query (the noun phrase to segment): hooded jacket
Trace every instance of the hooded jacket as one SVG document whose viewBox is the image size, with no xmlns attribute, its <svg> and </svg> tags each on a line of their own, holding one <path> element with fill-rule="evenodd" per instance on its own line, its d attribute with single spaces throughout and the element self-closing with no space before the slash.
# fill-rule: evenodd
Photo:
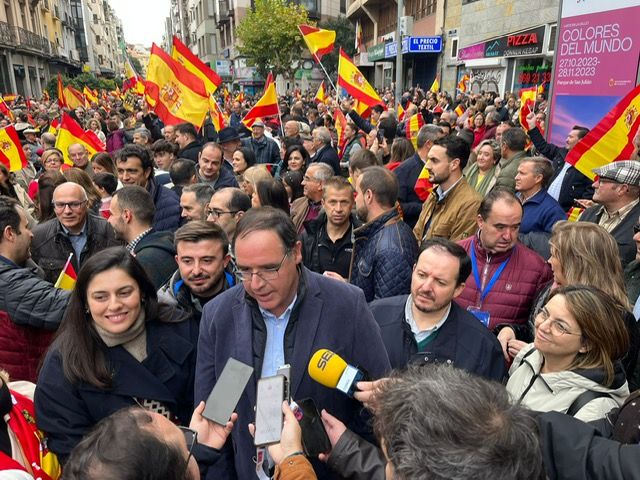
<svg viewBox="0 0 640 480">
<path fill-rule="evenodd" d="M 161 232 L 151 231 L 138 242 L 133 250 L 133 254 L 144 269 L 152 282 L 155 288 L 158 289 L 168 281 L 171 276 L 178 268 L 175 258 L 176 250 L 173 241 L 173 233 L 165 231 Z"/>
<path fill-rule="evenodd" d="M 629 393 L 629 389 L 621 362 L 615 362 L 614 378 L 611 387 L 604 385 L 604 369 L 600 368 L 565 371 L 550 373 L 541 373 L 543 362 L 543 355 L 535 349 L 534 344 L 530 344 L 519 352 L 513 363 L 509 372 L 510 377 L 506 388 L 512 396 L 514 401 L 520 400 L 523 405 L 530 409 L 538 411 L 556 411 L 565 413 L 580 394 L 589 391 L 605 393 L 610 396 L 593 399 L 575 414 L 575 418 L 588 422 L 603 418 L 611 409 L 621 406 Z"/>
</svg>

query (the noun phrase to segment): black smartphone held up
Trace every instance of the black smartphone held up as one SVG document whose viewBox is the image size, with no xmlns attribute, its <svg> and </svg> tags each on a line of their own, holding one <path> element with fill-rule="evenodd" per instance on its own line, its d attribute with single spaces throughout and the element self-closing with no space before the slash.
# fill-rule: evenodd
<svg viewBox="0 0 640 480">
<path fill-rule="evenodd" d="M 258 380 L 257 387 L 255 434 L 254 440 L 255 446 L 260 447 L 280 442 L 283 421 L 282 404 L 286 397 L 286 378 L 282 375 L 277 375 L 270 377 L 264 377 Z"/>
<path fill-rule="evenodd" d="M 377 135 L 379 142 L 382 142 L 384 137 L 384 134 L 385 132 L 383 128 L 379 128 L 377 132 Z"/>
<path fill-rule="evenodd" d="M 204 417 L 212 421 L 221 425 L 226 425 L 230 418 L 247 384 L 253 373 L 254 369 L 250 366 L 238 361 L 233 358 L 229 358 L 220 376 L 217 380 L 207 400 L 203 414 Z"/>
<path fill-rule="evenodd" d="M 310 398 L 307 398 L 296 402 L 300 408 L 302 414 L 299 422 L 302 432 L 302 441 L 304 450 L 306 455 L 311 458 L 315 458 L 321 453 L 328 453 L 331 449 L 331 445 L 314 400 Z"/>
</svg>

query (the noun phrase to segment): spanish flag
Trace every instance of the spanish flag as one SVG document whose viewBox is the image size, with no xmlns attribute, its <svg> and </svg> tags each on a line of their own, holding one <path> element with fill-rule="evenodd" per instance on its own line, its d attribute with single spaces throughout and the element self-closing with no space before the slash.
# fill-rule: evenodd
<svg viewBox="0 0 640 480">
<path fill-rule="evenodd" d="M 62 88 L 62 95 L 64 107 L 71 109 L 75 109 L 80 107 L 85 108 L 85 98 L 82 93 L 71 86 L 67 86 Z"/>
<path fill-rule="evenodd" d="M 75 286 L 77 278 L 77 275 L 71 261 L 73 254 L 72 252 L 68 258 L 54 286 L 54 287 L 66 290 L 73 290 Z"/>
<path fill-rule="evenodd" d="M 337 148 L 340 159 L 342 156 L 343 150 L 345 142 L 344 133 L 345 128 L 347 124 L 347 120 L 340 108 L 336 108 L 334 112 L 335 126 L 336 131 L 337 135 Z"/>
<path fill-rule="evenodd" d="M 457 86 L 457 89 L 463 93 L 465 93 L 468 89 L 468 83 L 470 79 L 469 75 L 465 74 L 461 79 Z"/>
<path fill-rule="evenodd" d="M 18 171 L 27 166 L 28 161 L 14 126 L 9 124 L 8 126 L 0 129 L 0 162 L 8 168 L 10 172 Z"/>
<path fill-rule="evenodd" d="M 198 128 L 203 124 L 206 114 L 209 109 L 209 96 L 206 92 L 205 85 L 201 79 L 189 71 L 181 64 L 172 58 L 154 43 L 152 47 L 147 73 L 147 80 L 145 84 L 145 93 L 147 102 L 165 125 L 173 125 L 185 122 L 191 123 Z"/>
<path fill-rule="evenodd" d="M 466 107 L 464 106 L 465 105 L 461 103 L 457 105 L 454 111 L 458 117 L 462 117 L 466 110 Z"/>
<path fill-rule="evenodd" d="M 336 32 L 331 30 L 327 30 L 307 25 L 298 25 L 299 30 L 305 42 L 313 57 L 319 62 L 323 55 L 330 53 L 333 50 L 336 37 Z"/>
<path fill-rule="evenodd" d="M 260 118 L 278 115 L 279 111 L 278 106 L 278 99 L 276 91 L 276 85 L 272 82 L 258 102 L 250 109 L 242 120 L 242 121 L 249 129 L 257 119 Z"/>
<path fill-rule="evenodd" d="M 368 118 L 371 114 L 371 110 L 370 106 L 363 102 L 357 99 L 354 102 L 353 109 L 357 112 L 360 117 L 364 118 Z"/>
<path fill-rule="evenodd" d="M 429 180 L 429 174 L 425 164 L 418 178 L 414 187 L 415 192 L 421 201 L 425 202 L 432 190 L 433 186 Z"/>
<path fill-rule="evenodd" d="M 576 207 L 571 207 L 567 213 L 567 220 L 571 222 L 576 222 L 578 221 L 580 216 L 584 210 L 584 208 Z"/>
<path fill-rule="evenodd" d="M 86 100 L 88 105 L 87 106 L 89 107 L 91 103 L 98 104 L 99 102 L 98 98 L 97 97 L 94 92 L 92 92 L 86 85 L 83 89 L 83 94 Z"/>
<path fill-rule="evenodd" d="M 15 116 L 2 97 L 0 97 L 0 113 L 1 113 L 10 119 L 11 122 L 15 122 Z"/>
<path fill-rule="evenodd" d="M 263 91 L 266 91 L 270 84 L 275 82 L 274 77 L 272 71 L 269 71 L 269 72 L 265 81 L 265 83 Z"/>
<path fill-rule="evenodd" d="M 52 134 L 56 135 L 60 124 L 60 122 L 58 119 L 54 119 L 50 124 L 48 131 L 48 133 L 52 133 Z"/>
<path fill-rule="evenodd" d="M 338 67 L 338 80 L 337 85 L 345 89 L 349 95 L 370 107 L 379 104 L 383 104 L 382 100 L 372 86 L 368 82 L 349 57 L 341 48 L 340 53 Z"/>
<path fill-rule="evenodd" d="M 440 76 L 441 75 L 437 74 L 430 88 L 430 92 L 437 93 L 440 91 Z"/>
<path fill-rule="evenodd" d="M 323 80 L 320 85 L 314 98 L 314 102 L 317 103 L 326 103 L 327 97 L 324 80 Z"/>
<path fill-rule="evenodd" d="M 400 121 L 404 120 L 405 114 L 405 109 L 403 109 L 402 105 L 399 101 L 397 111 L 398 121 Z M 410 103 L 408 103 L 407 108 L 409 107 Z"/>
<path fill-rule="evenodd" d="M 423 116 L 421 113 L 416 113 L 407 120 L 405 126 L 405 135 L 407 139 L 411 141 L 415 149 L 417 149 L 417 136 L 420 129 L 425 124 Z"/>
<path fill-rule="evenodd" d="M 236 97 L 234 101 L 238 101 L 236 102 L 242 103 L 246 100 L 245 99 L 244 91 L 240 91 Z M 266 90 L 265 91 L 266 93 Z"/>
<path fill-rule="evenodd" d="M 124 68 L 126 80 L 123 83 L 122 93 L 126 93 L 129 89 L 133 89 L 135 93 L 140 95 L 144 95 L 145 87 L 143 82 L 141 78 L 137 73 L 133 67 L 128 57 L 129 56 L 125 56 Z"/>
<path fill-rule="evenodd" d="M 95 134 L 91 135 L 87 134 L 77 122 L 67 113 L 63 113 L 61 122 L 58 129 L 55 146 L 63 152 L 65 164 L 70 166 L 74 164 L 68 155 L 68 146 L 78 143 L 84 145 L 87 150 L 90 157 L 97 153 L 105 150 L 104 145 L 100 142 Z"/>
<path fill-rule="evenodd" d="M 211 94 L 209 97 L 209 110 L 211 119 L 217 132 L 221 130 L 226 127 L 227 120 L 218 105 L 215 98 Z"/>
<path fill-rule="evenodd" d="M 182 64 L 185 68 L 203 81 L 208 94 L 214 93 L 222 83 L 222 80 L 218 74 L 203 62 L 194 54 L 175 36 L 173 36 L 172 58 Z"/>
<path fill-rule="evenodd" d="M 595 175 L 592 170 L 616 160 L 629 159 L 634 147 L 632 142 L 634 137 L 640 128 L 640 84 L 628 94 L 582 139 L 575 146 L 567 155 L 566 160 L 587 177 L 594 179 Z"/>
</svg>

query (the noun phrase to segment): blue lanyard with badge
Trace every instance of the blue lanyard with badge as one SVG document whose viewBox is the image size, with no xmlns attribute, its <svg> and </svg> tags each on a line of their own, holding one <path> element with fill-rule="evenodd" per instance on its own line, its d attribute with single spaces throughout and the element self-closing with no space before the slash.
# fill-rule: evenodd
<svg viewBox="0 0 640 480">
<path fill-rule="evenodd" d="M 492 289 L 505 268 L 511 257 L 510 255 L 505 261 L 500 264 L 483 290 L 482 287 L 480 276 L 478 271 L 477 260 L 475 252 L 475 240 L 473 240 L 471 244 L 470 255 L 472 266 L 472 270 L 477 288 L 480 292 L 480 304 L 481 306 L 484 300 Z M 474 306 L 470 306 L 466 309 L 475 316 L 485 327 L 489 328 L 490 318 L 490 312 Z"/>
</svg>

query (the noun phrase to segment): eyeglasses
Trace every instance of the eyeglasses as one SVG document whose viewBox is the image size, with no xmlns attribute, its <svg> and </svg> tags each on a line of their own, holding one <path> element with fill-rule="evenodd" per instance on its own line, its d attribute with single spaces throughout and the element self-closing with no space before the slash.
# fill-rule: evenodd
<svg viewBox="0 0 640 480">
<path fill-rule="evenodd" d="M 188 448 L 188 454 L 186 462 L 188 469 L 188 464 L 193 452 L 194 447 L 197 443 L 197 432 L 187 427 L 180 426 L 178 427 L 183 434 Z"/>
<path fill-rule="evenodd" d="M 548 311 L 544 308 L 540 311 L 539 315 L 543 320 L 540 322 L 536 322 L 536 327 L 538 328 L 544 323 L 550 320 L 550 322 L 550 329 L 553 335 L 556 336 L 570 335 L 581 336 L 581 333 L 571 332 L 565 324 L 561 321 L 555 319 L 551 320 L 550 319 Z"/>
<path fill-rule="evenodd" d="M 86 199 L 85 201 L 62 202 L 52 202 L 52 206 L 53 206 L 55 211 L 64 211 L 66 207 L 69 207 L 71 210 L 76 211 L 80 210 L 82 206 L 83 206 L 87 203 Z"/>
<path fill-rule="evenodd" d="M 269 281 L 274 280 L 278 278 L 279 272 L 283 265 L 284 261 L 289 254 L 291 250 L 287 250 L 284 255 L 282 259 L 279 263 L 277 267 L 263 269 L 255 272 L 245 269 L 236 269 L 236 274 L 238 278 L 242 281 L 251 281 L 253 276 L 256 275 L 260 278 L 265 281 Z"/>
<path fill-rule="evenodd" d="M 233 211 L 225 211 L 214 209 L 207 209 L 207 215 L 212 217 L 213 218 L 217 218 L 224 214 L 234 214 L 238 213 L 239 210 Z"/>
<path fill-rule="evenodd" d="M 62 159 L 54 158 L 50 159 L 47 159 L 44 163 L 45 165 L 56 164 L 62 163 Z"/>
</svg>

